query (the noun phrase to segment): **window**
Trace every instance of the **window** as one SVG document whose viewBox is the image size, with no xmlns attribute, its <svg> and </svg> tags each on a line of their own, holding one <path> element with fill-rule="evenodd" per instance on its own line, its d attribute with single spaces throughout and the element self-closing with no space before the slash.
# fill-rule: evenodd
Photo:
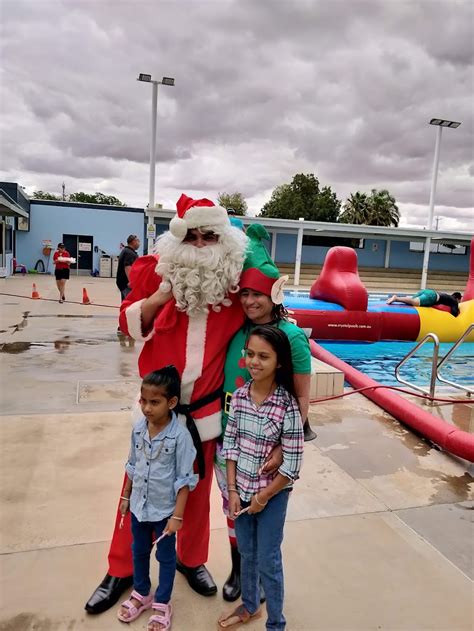
<svg viewBox="0 0 474 631">
<path fill-rule="evenodd" d="M 303 234 L 303 246 L 319 246 L 324 247 L 345 246 L 357 249 L 363 249 L 365 245 L 364 239 L 355 238 L 333 237 L 328 237 L 316 235 L 307 235 Z"/>
<path fill-rule="evenodd" d="M 434 242 L 430 242 L 430 253 L 440 253 L 447 254 L 466 255 L 466 246 L 459 245 L 455 244 L 445 244 Z M 409 247 L 410 251 L 420 252 L 424 252 L 425 242 L 411 242 Z"/>
<path fill-rule="evenodd" d="M 29 231 L 29 217 L 25 217 L 27 218 L 20 216 L 17 217 L 17 230 L 20 231 Z"/>
</svg>

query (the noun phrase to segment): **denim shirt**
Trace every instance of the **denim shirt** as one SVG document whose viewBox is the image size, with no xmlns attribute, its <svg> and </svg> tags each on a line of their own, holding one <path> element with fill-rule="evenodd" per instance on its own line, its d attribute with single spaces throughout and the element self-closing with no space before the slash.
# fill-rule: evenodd
<svg viewBox="0 0 474 631">
<path fill-rule="evenodd" d="M 130 509 L 138 521 L 156 522 L 172 516 L 175 508 L 177 492 L 184 486 L 188 486 L 191 492 L 196 486 L 199 476 L 192 471 L 196 453 L 190 433 L 178 420 L 173 411 L 171 422 L 158 434 L 150 440 L 147 421 L 144 417 L 136 423 L 132 431 L 130 452 L 126 466 L 126 471 L 133 484 L 130 502 Z"/>
</svg>

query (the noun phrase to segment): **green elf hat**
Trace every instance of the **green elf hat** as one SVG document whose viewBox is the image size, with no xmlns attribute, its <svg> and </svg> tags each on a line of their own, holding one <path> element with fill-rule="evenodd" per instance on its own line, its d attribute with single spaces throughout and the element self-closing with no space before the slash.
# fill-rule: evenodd
<svg viewBox="0 0 474 631">
<path fill-rule="evenodd" d="M 270 239 L 269 235 L 263 225 L 259 224 L 252 224 L 247 228 L 246 235 L 249 241 L 246 257 L 239 283 L 241 289 L 250 289 L 269 296 L 274 304 L 281 304 L 284 298 L 283 287 L 288 280 L 288 276 L 284 276 L 280 277 L 279 271 L 262 241 Z"/>
</svg>

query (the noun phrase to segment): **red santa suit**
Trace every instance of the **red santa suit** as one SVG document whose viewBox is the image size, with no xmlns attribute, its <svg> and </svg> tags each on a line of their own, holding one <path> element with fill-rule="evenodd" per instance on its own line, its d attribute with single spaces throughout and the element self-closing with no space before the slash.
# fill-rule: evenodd
<svg viewBox="0 0 474 631">
<path fill-rule="evenodd" d="M 135 339 L 145 341 L 139 360 L 139 373 L 142 378 L 150 372 L 169 364 L 175 365 L 181 376 L 181 403 L 187 404 L 195 402 L 222 386 L 224 364 L 227 347 L 233 336 L 243 324 L 244 316 L 237 294 L 230 294 L 231 307 L 221 306 L 218 312 L 209 307 L 205 313 L 189 317 L 186 313 L 178 310 L 174 298 L 160 307 L 149 331 L 143 331 L 141 321 L 141 303 L 158 289 L 162 279 L 156 271 L 158 256 L 145 256 L 138 259 L 132 267 L 130 275 L 131 292 L 121 305 L 120 322 L 121 330 Z M 210 495 L 216 439 L 221 434 L 221 399 L 217 399 L 192 412 L 202 443 L 205 466 L 205 476 L 189 496 L 184 515 L 183 527 L 178 533 L 177 550 L 179 559 L 185 566 L 194 567 L 207 562 L 210 527 Z M 121 516 L 118 512 L 109 557 L 109 575 L 125 578 L 133 573 L 131 546 L 130 512 L 126 517 L 123 527 L 119 528 Z"/>
</svg>

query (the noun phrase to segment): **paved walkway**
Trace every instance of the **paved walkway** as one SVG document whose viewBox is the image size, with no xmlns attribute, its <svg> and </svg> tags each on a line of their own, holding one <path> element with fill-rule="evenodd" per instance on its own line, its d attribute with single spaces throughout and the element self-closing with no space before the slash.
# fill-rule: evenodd
<svg viewBox="0 0 474 631">
<path fill-rule="evenodd" d="M 95 618 L 86 615 L 82 606 L 106 571 L 106 556 L 129 437 L 129 403 L 137 389 L 136 366 L 140 345 L 131 345 L 116 335 L 117 309 L 58 302 L 52 277 L 35 276 L 40 295 L 52 301 L 34 301 L 4 294 L 30 296 L 32 277 L 0 280 L 1 330 L 0 504 L 1 516 L 0 630 L 5 631 L 108 631 L 121 628 L 113 610 Z M 319 439 L 305 446 L 305 466 L 291 501 L 284 545 L 286 581 L 286 613 L 289 631 L 330 631 L 407 630 L 467 631 L 473 629 L 472 592 L 473 565 L 472 530 L 473 488 L 465 463 L 437 451 L 358 394 L 345 399 L 312 406 L 312 421 Z M 193 593 L 178 573 L 173 600 L 176 608 L 173 631 L 213 631 L 216 619 L 225 606 L 220 595 L 207 600 Z M 217 491 L 213 489 L 210 569 L 221 587 L 228 573 L 229 555 L 225 525 Z M 68 285 L 67 298 L 80 302 L 85 286 L 93 303 L 118 306 L 118 294 L 111 279 L 73 278 Z M 131 630 L 146 629 L 146 616 L 129 625 Z M 261 620 L 247 626 L 248 631 L 264 630 Z"/>
</svg>

